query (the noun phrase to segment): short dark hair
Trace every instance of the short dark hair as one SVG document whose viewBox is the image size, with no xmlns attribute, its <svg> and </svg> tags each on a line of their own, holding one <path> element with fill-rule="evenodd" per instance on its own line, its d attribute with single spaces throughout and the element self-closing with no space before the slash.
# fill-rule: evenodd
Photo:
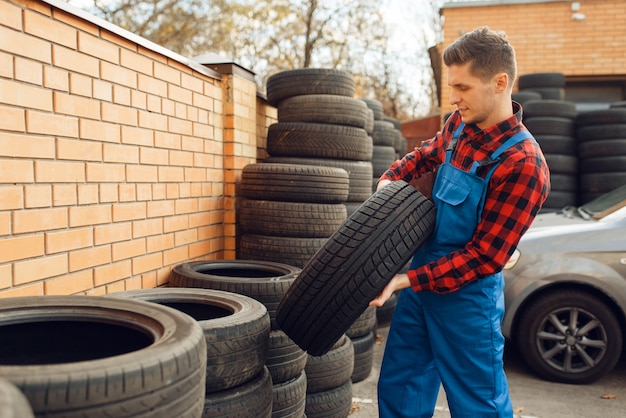
<svg viewBox="0 0 626 418">
<path fill-rule="evenodd" d="M 446 66 L 455 65 L 461 65 L 469 63 L 471 72 L 485 82 L 489 80 L 498 73 L 503 72 L 507 73 L 511 81 L 511 87 L 515 80 L 517 69 L 515 51 L 508 41 L 507 36 L 504 32 L 491 30 L 487 27 L 481 27 L 463 35 L 447 47 L 442 55 Z"/>
</svg>

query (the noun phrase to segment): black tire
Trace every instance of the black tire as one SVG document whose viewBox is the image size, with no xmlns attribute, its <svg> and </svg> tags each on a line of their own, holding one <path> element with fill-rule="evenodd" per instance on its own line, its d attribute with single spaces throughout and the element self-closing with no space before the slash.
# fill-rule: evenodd
<svg viewBox="0 0 626 418">
<path fill-rule="evenodd" d="M 349 328 L 346 332 L 346 335 L 350 338 L 354 339 L 368 334 L 371 330 L 376 328 L 377 321 L 376 310 L 377 308 L 373 306 L 368 306 L 365 310 Z"/>
<path fill-rule="evenodd" d="M 383 106 L 381 102 L 375 99 L 372 99 L 363 98 L 359 99 L 362 100 L 366 104 L 368 108 L 372 110 L 374 115 L 374 120 L 382 120 L 384 116 L 383 110 Z"/>
<path fill-rule="evenodd" d="M 626 124 L 626 108 L 610 108 L 608 109 L 601 109 L 585 111 L 579 113 L 576 119 L 577 126 L 601 125 L 612 124 Z"/>
<path fill-rule="evenodd" d="M 195 418 L 201 414 L 205 393 L 206 345 L 200 325 L 191 317 L 175 309 L 139 300 L 85 296 L 43 296 L 39 297 L 19 297 L 4 299 L 0 305 L 0 376 L 16 385 L 28 400 L 36 416 L 76 418 L 81 417 L 139 417 L 158 416 Z"/>
<path fill-rule="evenodd" d="M 524 105 L 524 118 L 541 117 L 560 117 L 570 119 L 575 119 L 577 114 L 576 104 L 574 102 L 559 100 L 545 100 L 542 99 L 538 100 L 533 100 L 527 101 Z"/>
<path fill-rule="evenodd" d="M 372 161 L 373 173 L 373 178 L 377 179 L 396 161 L 396 157 L 395 148 L 390 146 L 374 146 L 373 149 Z"/>
<path fill-rule="evenodd" d="M 577 147 L 578 145 L 575 137 L 571 136 L 547 135 L 533 135 L 545 154 L 577 155 Z"/>
<path fill-rule="evenodd" d="M 362 202 L 368 198 L 371 194 L 371 179 L 373 176 L 373 167 L 371 161 L 337 160 L 339 159 L 306 158 L 290 157 L 276 157 L 272 156 L 265 159 L 264 162 L 269 163 L 297 164 L 302 165 L 308 165 L 332 167 L 344 169 L 348 173 L 349 181 L 349 186 L 347 202 L 358 201 Z"/>
<path fill-rule="evenodd" d="M 270 334 L 270 346 L 266 363 L 274 384 L 284 382 L 292 379 L 298 376 L 305 368 L 307 361 L 307 354 L 296 344 L 281 330 L 273 330 Z"/>
<path fill-rule="evenodd" d="M 566 174 L 550 173 L 550 185 L 551 187 L 550 192 L 557 191 L 567 192 L 571 192 L 576 193 L 578 190 L 578 176 L 574 174 Z"/>
<path fill-rule="evenodd" d="M 399 134 L 396 139 L 396 141 L 394 144 L 394 148 L 396 152 L 398 159 L 404 156 L 408 151 L 408 146 L 407 139 L 403 137 Z"/>
<path fill-rule="evenodd" d="M 305 372 L 301 372 L 298 376 L 288 381 L 273 385 L 273 393 L 272 418 L 302 418 L 305 412 L 306 400 L 306 393 L 307 381 Z"/>
<path fill-rule="evenodd" d="M 309 94 L 311 95 L 294 96 L 281 101 L 278 107 L 278 120 L 281 122 L 299 122 L 332 124 L 352 126 L 359 128 L 365 128 L 368 115 L 367 106 L 360 100 L 351 97 L 339 96 L 324 94 Z"/>
<path fill-rule="evenodd" d="M 313 355 L 324 355 L 368 306 L 369 302 L 378 295 L 391 278 L 401 269 L 432 232 L 434 226 L 435 210 L 434 204 L 403 180 L 392 183 L 375 193 L 354 212 L 339 229 L 305 266 L 283 298 L 277 312 L 277 323 L 299 346 Z"/>
<path fill-rule="evenodd" d="M 372 140 L 364 129 L 345 125 L 295 122 L 279 122 L 273 124 L 268 128 L 267 147 L 267 152 L 272 156 L 326 158 L 344 160 L 367 161 L 372 158 Z"/>
<path fill-rule="evenodd" d="M 533 135 L 547 135 L 570 136 L 574 137 L 575 129 L 574 121 L 571 119 L 561 117 L 543 116 L 538 116 L 540 117 L 524 118 L 523 123 Z"/>
<path fill-rule="evenodd" d="M 350 379 L 347 382 L 340 386 L 324 392 L 307 393 L 306 398 L 306 405 L 305 410 L 306 418 L 346 418 L 350 413 L 352 402 L 352 383 Z"/>
<path fill-rule="evenodd" d="M 300 268 L 287 264 L 264 261 L 244 260 L 209 260 L 205 261 L 189 262 L 180 264 L 174 267 L 170 276 L 169 285 L 175 287 L 212 289 L 241 294 L 252 298 L 262 303 L 267 309 L 273 330 L 278 327 L 275 322 L 276 310 L 280 301 L 301 270 Z"/>
<path fill-rule="evenodd" d="M 528 91 L 532 91 L 536 92 L 540 94 L 542 99 L 547 100 L 565 100 L 565 89 L 557 87 L 535 87 L 537 88 L 528 89 Z"/>
<path fill-rule="evenodd" d="M 580 191 L 586 193 L 607 193 L 625 184 L 626 184 L 626 171 L 620 172 L 594 173 L 585 173 L 580 175 Z"/>
<path fill-rule="evenodd" d="M 245 234 L 241 236 L 239 247 L 239 258 L 248 260 L 267 261 L 286 264 L 301 268 L 305 265 L 322 246 L 327 242 L 328 238 L 312 238 L 290 237 Z"/>
<path fill-rule="evenodd" d="M 353 77 L 349 72 L 335 69 L 313 68 L 304 68 L 300 69 L 288 70 L 271 75 L 267 80 L 266 86 L 267 98 L 268 103 L 274 106 L 278 105 L 281 100 L 294 96 L 316 94 L 327 94 L 351 97 L 355 96 L 355 86 Z"/>
<path fill-rule="evenodd" d="M 374 120 L 374 112 L 372 109 L 368 108 L 368 116 L 366 120 L 365 129 L 369 136 L 373 131 L 375 118 Z"/>
<path fill-rule="evenodd" d="M 399 133 L 394 127 L 392 123 L 383 120 L 379 120 L 374 122 L 374 129 L 372 133 L 373 145 L 376 146 L 390 146 L 394 147 L 396 140 L 399 135 Z"/>
<path fill-rule="evenodd" d="M 626 155 L 613 155 L 615 156 L 599 157 L 581 159 L 580 168 L 581 173 L 595 173 L 618 172 L 626 171 Z"/>
<path fill-rule="evenodd" d="M 271 377 L 266 367 L 264 367 L 261 372 L 250 380 L 238 386 L 225 390 L 208 394 L 206 395 L 202 417 L 203 418 L 270 418 L 272 413 L 272 402 L 273 398 Z"/>
<path fill-rule="evenodd" d="M 176 309 L 194 318 L 201 325 L 207 344 L 206 381 L 206 393 L 221 391 L 242 384 L 257 375 L 265 365 L 269 347 L 270 322 L 267 310 L 261 303 L 244 295 L 209 289 L 175 288 L 154 288 L 113 293 L 106 296 L 136 299 L 159 304 Z"/>
<path fill-rule="evenodd" d="M 525 91 L 520 91 L 513 93 L 512 94 L 512 100 L 513 100 L 519 103 L 524 107 L 525 103 L 531 100 L 540 100 L 541 98 L 541 94 L 537 92 L 527 90 Z"/>
<path fill-rule="evenodd" d="M 262 163 L 258 164 L 248 164 L 242 169 L 241 190 L 242 197 L 259 200 L 272 200 L 296 202 L 323 203 L 342 203 L 346 201 L 349 189 L 349 180 L 347 172 L 343 169 L 328 167 Z"/>
<path fill-rule="evenodd" d="M 337 344 L 325 354 L 318 356 L 308 355 L 305 371 L 307 378 L 307 393 L 323 392 L 340 386 L 350 379 L 353 372 L 354 364 L 354 350 L 351 339 L 344 335 Z"/>
<path fill-rule="evenodd" d="M 590 383 L 607 374 L 615 365 L 619 359 L 622 351 L 623 337 L 619 322 L 607 304 L 593 295 L 577 289 L 560 289 L 542 295 L 525 308 L 518 326 L 518 345 L 525 361 L 534 372 L 545 379 L 558 382 L 574 384 Z M 555 319 L 562 323 L 562 329 L 555 328 Z M 574 318 L 577 325 L 575 329 L 570 328 Z M 568 360 L 567 352 L 574 355 Z M 586 358 L 582 359 L 581 352 L 586 354 Z"/>
<path fill-rule="evenodd" d="M 578 146 L 578 154 L 581 159 L 600 157 L 607 157 L 617 155 L 626 155 L 626 137 L 624 138 L 599 140 L 580 143 Z"/>
<path fill-rule="evenodd" d="M 322 204 L 242 199 L 239 203 L 238 221 L 242 233 L 247 234 L 313 238 L 327 238 L 333 234 L 347 218 L 347 212 L 344 204 Z"/>
<path fill-rule="evenodd" d="M 0 377 L 0 418 L 34 418 L 34 414 L 31 407 L 23 393 L 12 383 Z"/>
<path fill-rule="evenodd" d="M 402 124 L 398 119 L 391 117 L 387 116 L 383 116 L 382 120 L 392 123 L 395 129 L 399 131 L 403 130 L 402 129 Z"/>
<path fill-rule="evenodd" d="M 567 206 L 576 206 L 578 203 L 578 193 L 571 191 L 565 191 L 551 190 L 548 195 L 541 209 L 561 209 Z"/>
<path fill-rule="evenodd" d="M 371 373 L 374 360 L 374 355 L 375 333 L 372 331 L 363 336 L 357 338 L 353 338 L 352 341 L 354 349 L 354 366 L 353 373 L 351 377 L 352 383 L 356 383 L 366 379 Z"/>
<path fill-rule="evenodd" d="M 362 204 L 366 199 L 362 201 L 348 202 L 344 202 L 344 206 L 346 207 L 348 217 L 352 215 Z M 372 194 L 370 190 L 370 197 L 371 195 Z"/>
<path fill-rule="evenodd" d="M 552 87 L 557 87 L 561 88 L 565 87 L 565 78 L 564 74 L 556 72 L 539 72 L 535 73 L 523 74 L 518 77 L 518 86 L 520 90 L 535 88 Z"/>
<path fill-rule="evenodd" d="M 622 123 L 618 124 L 587 125 L 579 127 L 576 131 L 576 139 L 580 142 L 615 139 L 616 138 L 626 138 L 626 123 Z"/>
<path fill-rule="evenodd" d="M 576 156 L 560 154 L 555 154 L 543 153 L 551 173 L 566 174 L 578 174 L 578 159 Z"/>
</svg>

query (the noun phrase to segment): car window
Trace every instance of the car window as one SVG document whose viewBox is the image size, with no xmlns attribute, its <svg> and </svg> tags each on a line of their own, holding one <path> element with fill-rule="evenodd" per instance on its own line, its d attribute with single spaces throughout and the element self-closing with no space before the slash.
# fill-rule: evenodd
<svg viewBox="0 0 626 418">
<path fill-rule="evenodd" d="M 581 206 L 578 210 L 582 217 L 586 217 L 586 215 L 595 219 L 600 219 L 614 212 L 622 207 L 626 206 L 626 185 L 624 185 L 595 199 Z"/>
</svg>

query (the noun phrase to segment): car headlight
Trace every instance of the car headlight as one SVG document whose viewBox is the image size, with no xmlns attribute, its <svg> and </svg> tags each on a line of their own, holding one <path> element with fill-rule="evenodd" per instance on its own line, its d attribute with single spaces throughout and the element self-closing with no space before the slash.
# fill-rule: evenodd
<svg viewBox="0 0 626 418">
<path fill-rule="evenodd" d="M 521 255 L 521 252 L 517 249 L 515 249 L 509 260 L 505 265 L 503 268 L 504 270 L 508 270 L 513 268 L 517 263 Z"/>
</svg>

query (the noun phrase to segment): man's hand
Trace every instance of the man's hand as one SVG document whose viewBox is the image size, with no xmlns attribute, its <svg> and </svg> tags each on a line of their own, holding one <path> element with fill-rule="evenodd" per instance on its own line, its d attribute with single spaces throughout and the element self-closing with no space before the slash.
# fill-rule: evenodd
<svg viewBox="0 0 626 418">
<path fill-rule="evenodd" d="M 378 181 L 376 191 L 378 191 L 385 187 L 387 185 L 391 183 L 391 180 L 385 179 Z"/>
<path fill-rule="evenodd" d="M 385 287 L 380 294 L 369 303 L 369 306 L 382 307 L 395 291 L 410 287 L 410 282 L 406 273 L 402 273 L 394 276 Z"/>
</svg>

